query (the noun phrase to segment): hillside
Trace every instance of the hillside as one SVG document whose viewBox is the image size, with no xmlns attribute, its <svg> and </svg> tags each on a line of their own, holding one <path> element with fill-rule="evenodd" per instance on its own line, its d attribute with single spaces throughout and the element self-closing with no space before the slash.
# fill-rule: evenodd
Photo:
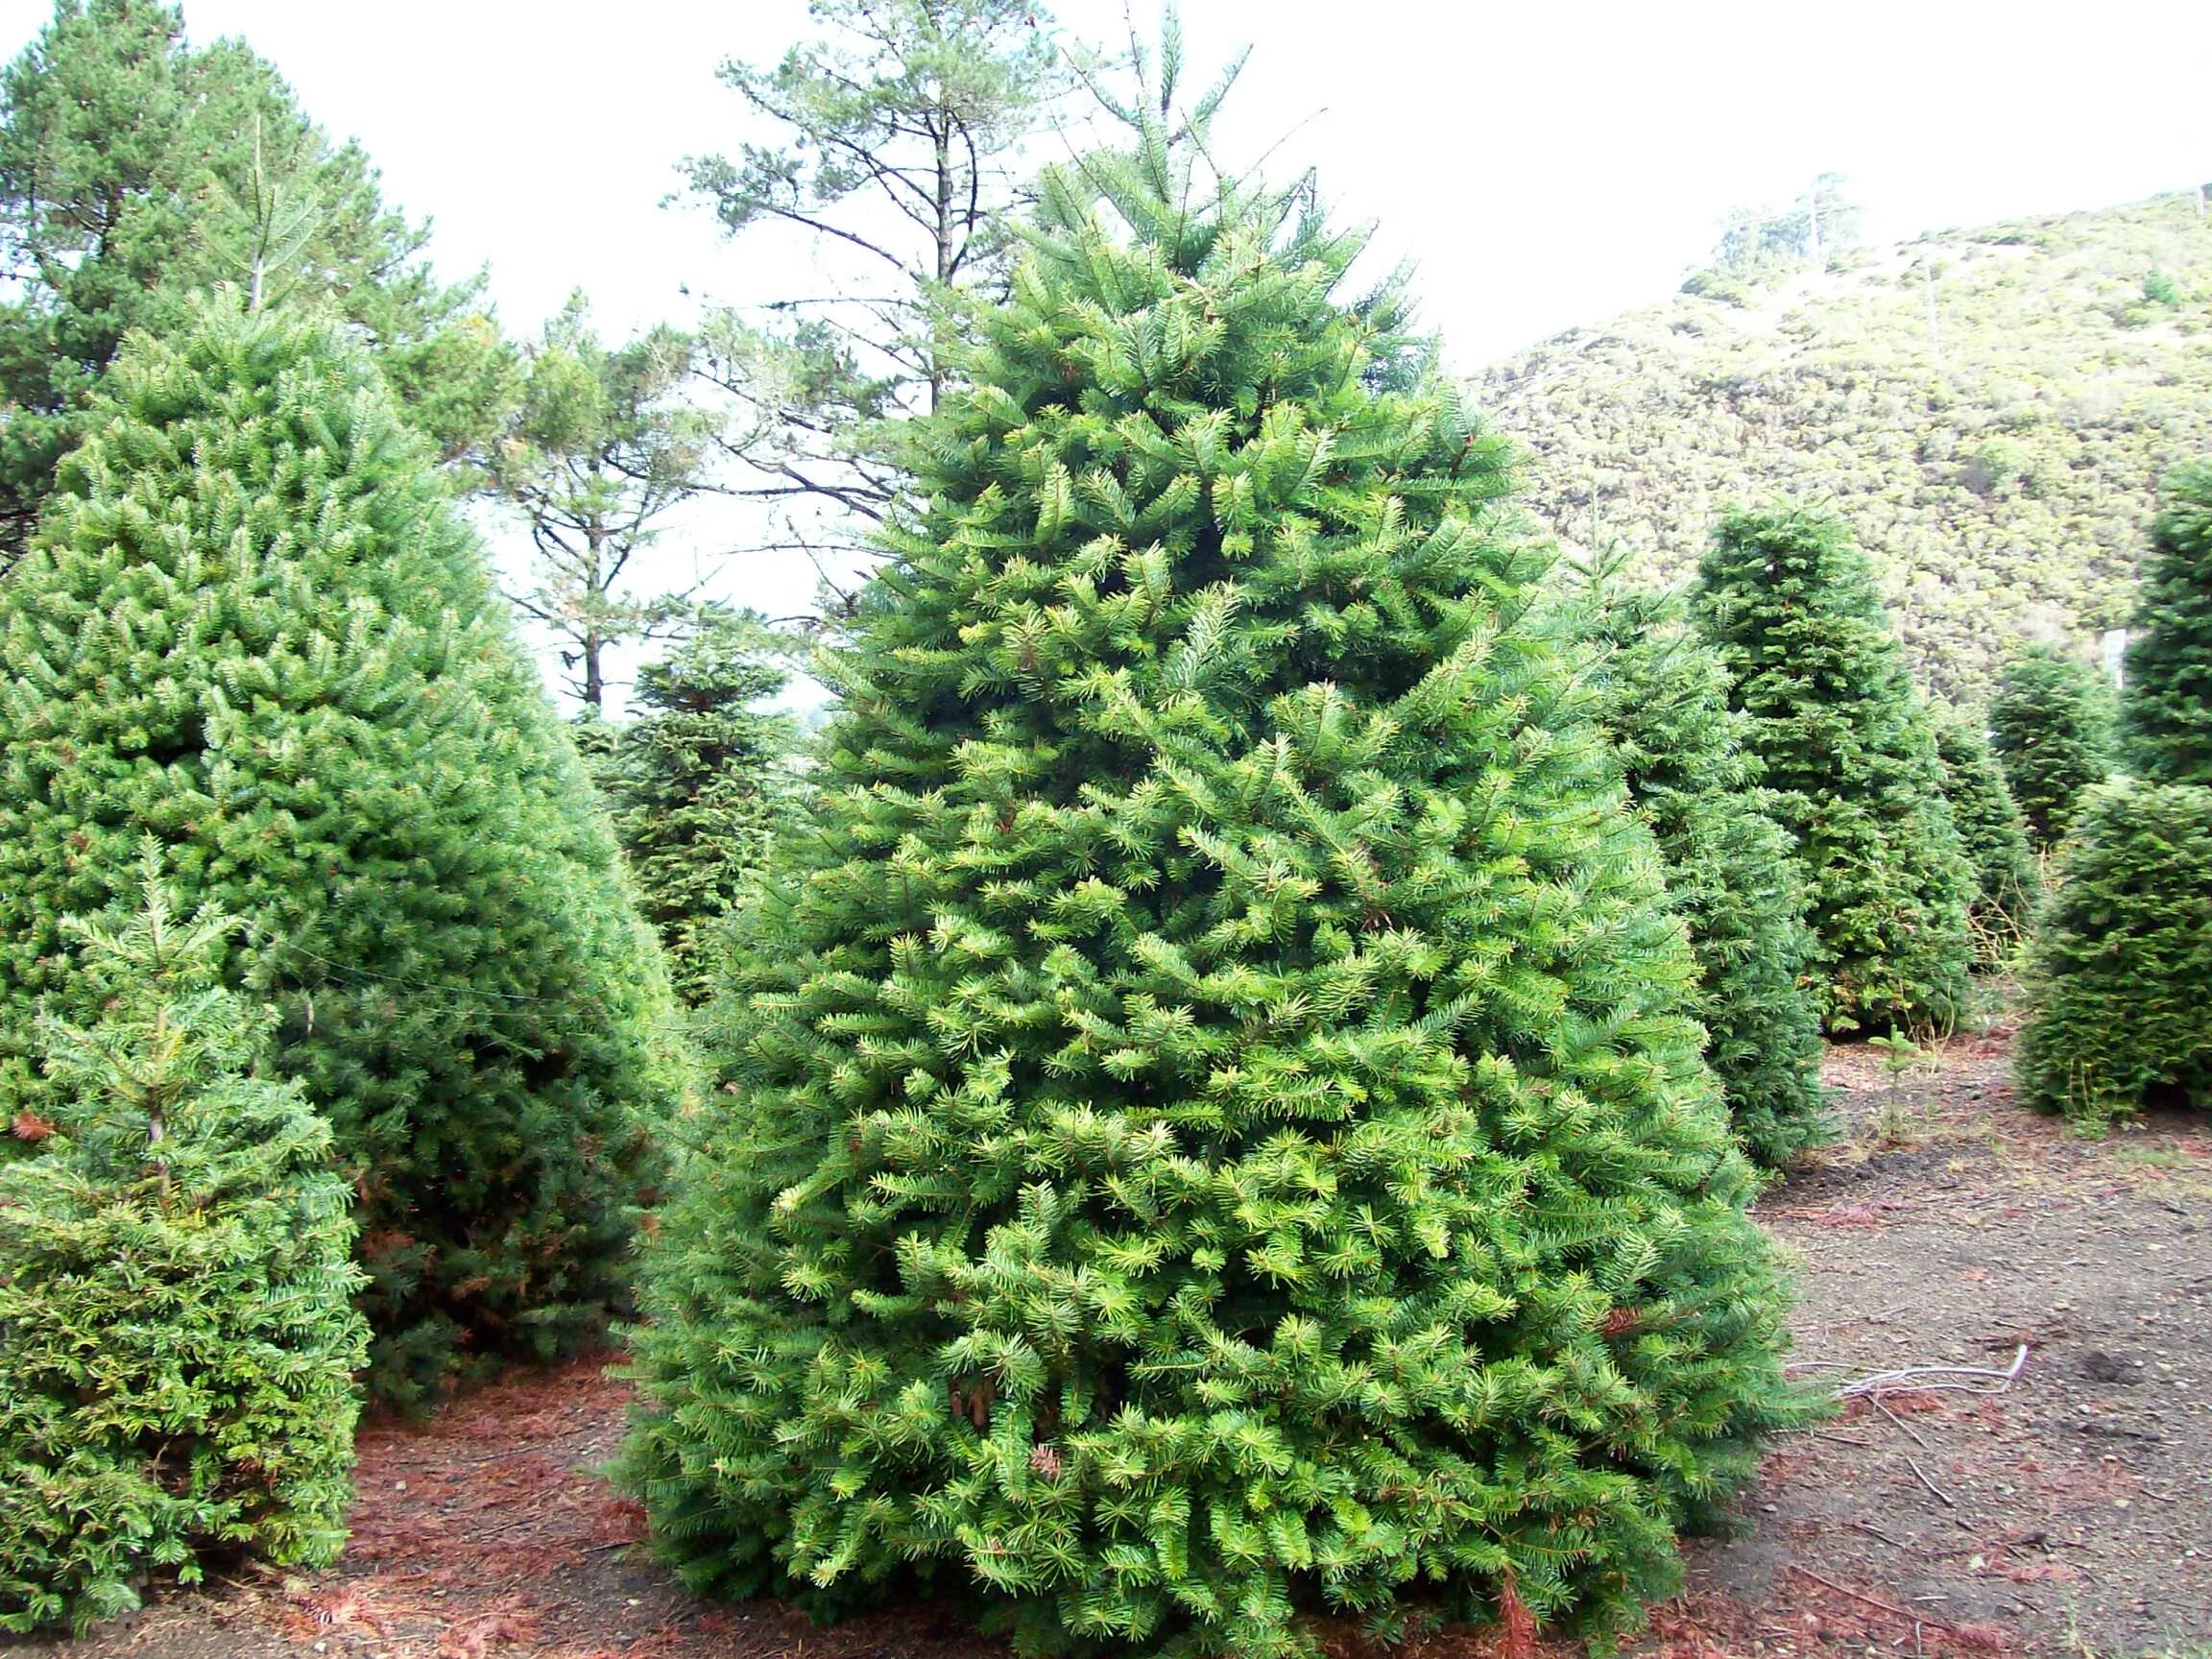
<svg viewBox="0 0 2212 1659">
<path fill-rule="evenodd" d="M 2095 634 L 2127 621 L 2139 549 L 2160 477 L 2178 461 L 2212 450 L 2212 226 L 2190 192 L 2108 210 L 2016 221 L 1839 255 L 1828 269 L 1748 285 L 1705 275 L 1661 304 L 1549 340 L 1478 378 L 1478 402 L 1531 453 L 1529 503 L 1572 552 L 1621 542 L 1637 551 L 1651 575 L 1671 581 L 1691 573 L 1719 505 L 1784 493 L 1840 508 L 1876 559 L 1920 674 L 1952 695 L 1977 696 L 1993 665 L 2022 638 L 2091 646 Z"/>
</svg>

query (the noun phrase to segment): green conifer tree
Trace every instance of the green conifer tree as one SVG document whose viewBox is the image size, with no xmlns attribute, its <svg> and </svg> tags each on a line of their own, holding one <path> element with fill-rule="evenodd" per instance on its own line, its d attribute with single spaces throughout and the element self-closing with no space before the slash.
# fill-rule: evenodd
<svg viewBox="0 0 2212 1659">
<path fill-rule="evenodd" d="M 1701 977 L 1697 1012 L 1707 1033 L 1706 1056 L 1723 1086 L 1739 1139 L 1755 1159 L 1777 1166 L 1824 1136 L 1825 1096 L 1819 1082 L 1819 1013 L 1809 966 L 1816 946 L 1805 922 L 1807 899 L 1791 838 L 1769 814 L 1744 737 L 1745 716 L 1729 709 L 1727 674 L 1716 653 L 1689 633 L 1678 598 L 1620 588 L 1617 570 L 1595 568 L 1575 624 L 1599 652 L 1603 721 L 1624 762 L 1630 795 L 1657 837 L 1670 891 L 1687 921 Z"/>
<path fill-rule="evenodd" d="M 205 1561 L 250 1554 L 277 1565 L 325 1566 L 343 1544 L 357 1405 L 350 1374 L 366 1360 L 366 1327 L 352 1304 L 350 1190 L 330 1166 L 331 1133 L 292 1085 L 253 1076 L 274 1017 L 217 984 L 231 922 L 206 911 L 186 920 L 175 911 L 148 856 L 142 908 L 125 924 L 72 925 L 96 1018 L 84 1027 L 47 1021 L 40 1040 L 54 1087 L 54 1118 L 18 1118 L 16 1134 L 44 1141 L 41 1155 L 0 1165 L 0 1631 L 85 1625 L 134 1607 L 149 1574 L 198 1581 Z"/>
<path fill-rule="evenodd" d="M 2020 812 L 2008 789 L 1984 730 L 1968 716 L 1947 709 L 1935 711 L 1935 733 L 1945 795 L 1976 884 L 1969 911 L 1983 957 L 1995 962 L 2008 953 L 2032 919 L 2040 879 Z"/>
<path fill-rule="evenodd" d="M 782 689 L 789 676 L 777 660 L 790 646 L 757 616 L 717 608 L 703 612 L 692 634 L 665 658 L 639 670 L 636 698 L 643 711 L 624 725 L 608 728 L 607 753 L 598 769 L 647 919 L 660 929 L 677 988 L 690 1000 L 706 994 L 722 927 L 746 878 L 761 864 L 770 835 L 798 805 L 797 733 L 791 718 L 761 707 Z"/>
<path fill-rule="evenodd" d="M 1963 1010 L 1972 951 L 1967 912 L 1975 882 L 1948 806 L 1929 712 L 1911 685 L 1868 563 L 1839 521 L 1803 512 L 1737 512 L 1724 516 L 1700 567 L 1694 614 L 1732 675 L 1734 705 L 1751 715 L 1751 740 L 1781 822 L 1797 838 L 1828 989 L 1825 1021 L 1832 1031 L 1947 1025 Z"/>
<path fill-rule="evenodd" d="M 2165 485 L 2163 508 L 2153 522 L 2135 636 L 2127 653 L 2124 713 L 2131 764 L 2146 778 L 2161 782 L 2212 785 L 2212 461 L 2200 461 L 2178 470 Z"/>
<path fill-rule="evenodd" d="M 1677 1581 L 1672 1536 L 1749 1475 L 1763 1430 L 1787 1417 L 1777 1282 L 1694 1020 L 1695 964 L 1573 660 L 1528 615 L 1539 561 L 1493 520 L 1504 461 L 1439 384 L 1381 392 L 1408 354 L 1399 297 L 1334 298 L 1360 245 L 1283 196 L 1194 180 L 1146 100 L 1139 152 L 1046 174 L 1032 249 L 959 365 L 961 385 L 912 430 L 913 493 L 858 611 L 807 834 L 779 838 L 717 1024 L 726 1088 L 648 1254 L 635 1350 L 642 1405 L 626 1463 L 669 1556 L 699 1590 L 793 1595 L 828 1610 L 933 1589 L 978 1596 L 1023 1651 L 1275 1655 L 1310 1651 L 1298 1614 L 1431 1599 L 1458 1618 L 1512 1613 L 1605 1629 Z"/>
<path fill-rule="evenodd" d="M 41 1000 L 82 1019 L 92 994 L 59 919 L 104 908 L 123 889 L 143 833 L 166 845 L 181 902 L 216 903 L 247 925 L 227 978 L 280 1009 L 275 1063 L 328 1115 L 362 1196 L 361 1238 L 380 1393 L 419 1386 L 466 1353 L 545 1353 L 594 1326 L 620 1282 L 630 1208 L 656 1163 L 654 1127 L 680 1077 L 664 970 L 626 894 L 614 844 L 578 762 L 421 444 L 399 424 L 380 377 L 340 326 L 243 312 L 218 301 L 173 345 L 137 335 L 111 373 L 89 439 L 64 465 L 37 545 L 0 589 L 0 1111 L 51 1098 L 28 1064 L 31 1013 Z"/>
<path fill-rule="evenodd" d="M 1990 742 L 2034 849 L 2048 852 L 2067 834 L 2078 800 L 2085 789 L 2108 776 L 2113 745 L 2114 700 L 2105 680 L 2088 665 L 2046 648 L 2031 648 L 2005 668 L 1989 709 Z"/>
</svg>

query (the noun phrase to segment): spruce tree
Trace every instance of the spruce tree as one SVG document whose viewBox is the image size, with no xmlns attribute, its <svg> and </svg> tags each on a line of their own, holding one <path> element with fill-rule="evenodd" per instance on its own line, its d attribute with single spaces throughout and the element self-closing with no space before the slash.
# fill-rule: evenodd
<svg viewBox="0 0 2212 1659">
<path fill-rule="evenodd" d="M 2162 511 L 2153 521 L 2135 637 L 2127 652 L 2124 717 L 2131 764 L 2142 776 L 2160 782 L 2212 785 L 2212 461 L 2200 461 L 2180 469 L 2166 482 Z"/>
<path fill-rule="evenodd" d="M 1593 569 L 1574 622 L 1598 653 L 1602 722 L 1621 752 L 1631 798 L 1658 839 L 1670 892 L 1687 921 L 1701 977 L 1696 1012 L 1707 1033 L 1706 1056 L 1721 1082 L 1740 1142 L 1760 1163 L 1778 1165 L 1823 1137 L 1825 1096 L 1819 1082 L 1819 1013 L 1807 971 L 1815 947 L 1805 919 L 1807 900 L 1791 839 L 1770 814 L 1744 740 L 1746 718 L 1728 707 L 1728 678 L 1718 655 L 1689 632 L 1678 598 L 1621 589 L 1616 569 Z"/>
<path fill-rule="evenodd" d="M 1031 250 L 957 366 L 965 385 L 912 429 L 913 486 L 833 671 L 844 710 L 827 733 L 808 832 L 778 839 L 714 1023 L 724 1087 L 647 1255 L 635 1349 L 641 1409 L 625 1460 L 668 1556 L 698 1590 L 789 1595 L 827 1611 L 934 1591 L 978 1598 L 1022 1651 L 1271 1655 L 1311 1651 L 1300 1614 L 1432 1600 L 1443 1612 L 1616 1627 L 1678 1581 L 1672 1538 L 1750 1474 L 1763 1431 L 1789 1416 L 1776 1269 L 1744 1207 L 1755 1186 L 1697 1046 L 1695 964 L 1574 660 L 1529 615 L 1539 561 L 1493 518 L 1505 463 L 1439 383 L 1383 391 L 1411 357 L 1398 296 L 1334 297 L 1360 245 L 1282 195 L 1193 179 L 1147 105 L 1138 153 L 1046 174 Z"/>
<path fill-rule="evenodd" d="M 39 1156 L 0 1166 L 0 1631 L 74 1626 L 132 1609 L 150 1574 L 199 1581 L 207 1563 L 250 1554 L 276 1565 L 325 1566 L 343 1543 L 357 1404 L 350 1374 L 365 1361 L 367 1330 L 352 1304 L 350 1190 L 329 1166 L 331 1132 L 292 1085 L 254 1076 L 273 1017 L 218 984 L 229 921 L 210 913 L 180 917 L 160 886 L 158 859 L 147 859 L 143 906 L 128 922 L 71 926 L 96 1015 L 84 1027 L 48 1020 L 39 1040 L 54 1089 L 52 1118 L 19 1116 L 15 1133 L 44 1142 Z"/>
<path fill-rule="evenodd" d="M 1943 778 L 1943 791 L 1975 880 L 1975 893 L 1968 909 L 1984 957 L 1993 961 L 2005 955 L 2022 934 L 2032 917 L 2040 880 L 2020 812 L 2008 789 L 1984 732 L 1971 718 L 1956 710 L 1939 709 L 1935 712 L 1935 733 Z"/>
<path fill-rule="evenodd" d="M 64 465 L 36 549 L 0 589 L 0 1112 L 51 1101 L 28 1062 L 32 1012 L 41 1001 L 82 1020 L 95 996 L 59 919 L 103 908 L 124 889 L 142 834 L 167 847 L 180 902 L 215 902 L 246 925 L 226 964 L 227 982 L 275 1002 L 280 1014 L 274 1063 L 329 1116 L 357 1186 L 378 1392 L 405 1394 L 470 1355 L 548 1353 L 594 1327 L 619 1287 L 631 1209 L 656 1164 L 656 1124 L 680 1078 L 663 968 L 629 900 L 613 844 L 575 754 L 490 587 L 484 561 L 373 367 L 339 325 L 250 314 L 218 300 L 173 344 L 138 335 L 112 371 L 88 440 Z"/>
<path fill-rule="evenodd" d="M 647 920 L 660 929 L 676 986 L 688 1000 L 705 995 L 721 929 L 745 879 L 761 862 L 769 838 L 798 806 L 797 735 L 791 719 L 761 707 L 782 689 L 789 677 L 775 658 L 790 646 L 757 616 L 713 607 L 701 613 L 689 637 L 665 658 L 639 670 L 636 698 L 643 710 L 624 725 L 607 728 L 607 752 L 598 768 Z"/>
<path fill-rule="evenodd" d="M 1805 512 L 1734 512 L 1723 517 L 1702 563 L 1694 603 L 1699 628 L 1721 654 L 1780 820 L 1797 840 L 1826 986 L 1825 1021 L 1830 1031 L 1949 1025 L 1963 1008 L 1972 951 L 1967 912 L 1975 882 L 1943 793 L 1943 775 L 1927 709 L 1911 685 L 1869 565 L 1839 521 Z"/>
<path fill-rule="evenodd" d="M 1989 709 L 1990 743 L 2035 850 L 2048 852 L 2065 837 L 2081 792 L 2106 777 L 2110 769 L 2116 709 L 2109 686 L 2092 667 L 2047 648 L 2031 648 L 2005 668 Z"/>
</svg>

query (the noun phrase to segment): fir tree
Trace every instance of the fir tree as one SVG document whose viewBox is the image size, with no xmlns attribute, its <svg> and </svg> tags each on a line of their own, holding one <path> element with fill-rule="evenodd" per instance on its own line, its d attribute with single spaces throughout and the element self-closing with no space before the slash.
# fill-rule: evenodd
<svg viewBox="0 0 2212 1659">
<path fill-rule="evenodd" d="M 1046 175 L 1032 251 L 958 366 L 965 385 L 913 429 L 914 493 L 859 607 L 807 834 L 779 838 L 716 1022 L 726 1088 L 648 1254 L 636 1352 L 641 1412 L 626 1460 L 669 1556 L 699 1590 L 793 1595 L 828 1610 L 935 1589 L 979 1596 L 1023 1652 L 1306 1652 L 1299 1613 L 1431 1599 L 1461 1618 L 1503 1612 L 1605 1629 L 1677 1581 L 1672 1537 L 1750 1473 L 1763 1430 L 1788 1417 L 1776 1279 L 1694 1021 L 1695 965 L 1573 661 L 1528 616 L 1538 562 L 1492 520 L 1505 464 L 1440 385 L 1377 392 L 1409 356 L 1398 296 L 1334 298 L 1360 245 L 1285 196 L 1201 184 L 1174 158 L 1151 103 L 1138 153 Z"/>
<path fill-rule="evenodd" d="M 2046 648 L 2029 650 L 2005 668 L 1989 709 L 1990 741 L 2034 849 L 2047 852 L 2064 838 L 2081 792 L 2106 777 L 2110 769 L 2115 704 L 2105 680 L 2087 665 Z"/>
<path fill-rule="evenodd" d="M 1928 711 L 1911 685 L 1869 565 L 1839 522 L 1801 512 L 1737 512 L 1724 516 L 1700 568 L 1695 607 L 1699 627 L 1719 651 L 1732 677 L 1734 705 L 1751 715 L 1750 738 L 1780 820 L 1797 841 L 1812 898 L 1811 917 L 1827 983 L 1826 1023 L 1834 1031 L 1948 1025 L 1963 1007 L 1972 952 L 1967 912 L 1975 882 L 1943 793 L 1943 776 Z"/>
<path fill-rule="evenodd" d="M 1825 1097 L 1819 1082 L 1819 1015 L 1807 970 L 1815 946 L 1805 921 L 1807 900 L 1792 840 L 1768 812 L 1744 738 L 1746 718 L 1728 707 L 1728 678 L 1717 655 L 1687 631 L 1679 600 L 1621 589 L 1615 569 L 1594 569 L 1576 624 L 1599 653 L 1603 725 L 1621 751 L 1632 799 L 1656 834 L 1670 891 L 1687 921 L 1701 977 L 1697 1012 L 1708 1035 L 1706 1056 L 1721 1081 L 1740 1141 L 1760 1162 L 1777 1166 L 1823 1136 Z"/>
<path fill-rule="evenodd" d="M 2212 461 L 2200 461 L 2180 469 L 2166 483 L 2163 508 L 2153 523 L 2137 623 L 2140 630 L 2127 653 L 2124 713 L 2131 761 L 2144 777 L 2160 782 L 2212 785 Z"/>
<path fill-rule="evenodd" d="M 98 1017 L 83 1028 L 49 1020 L 40 1040 L 54 1090 L 54 1118 L 18 1117 L 16 1133 L 45 1142 L 41 1155 L 0 1167 L 0 1630 L 75 1627 L 132 1609 L 149 1574 L 199 1581 L 205 1562 L 251 1554 L 277 1565 L 327 1565 L 343 1542 L 357 1407 L 350 1375 L 366 1358 L 366 1328 L 352 1305 L 350 1191 L 329 1166 L 330 1132 L 293 1086 L 253 1076 L 273 1017 L 217 984 L 230 922 L 206 911 L 185 920 L 172 906 L 148 857 L 142 908 L 125 925 L 71 926 Z"/>
<path fill-rule="evenodd" d="M 88 441 L 64 465 L 37 545 L 0 591 L 0 1111 L 50 1100 L 27 1064 L 31 1013 L 39 1000 L 83 1019 L 94 995 L 59 918 L 102 909 L 123 889 L 142 833 L 166 845 L 181 901 L 216 903 L 247 925 L 225 974 L 281 1012 L 274 1063 L 329 1116 L 360 1193 L 379 1392 L 417 1387 L 466 1353 L 546 1353 L 594 1326 L 619 1284 L 630 1208 L 655 1164 L 653 1125 L 676 1085 L 671 1007 L 657 950 L 634 913 L 590 787 L 421 443 L 399 425 L 378 373 L 337 326 L 245 313 L 218 301 L 174 345 L 139 336 L 114 367 Z"/>
<path fill-rule="evenodd" d="M 789 646 L 757 616 L 711 608 L 701 613 L 691 636 L 662 660 L 640 670 L 637 697 L 644 711 L 629 722 L 611 729 L 600 775 L 647 919 L 660 929 L 677 986 L 690 999 L 704 995 L 722 926 L 747 877 L 760 865 L 770 835 L 797 805 L 798 779 L 791 762 L 799 741 L 791 719 L 760 707 L 781 690 L 789 677 L 775 658 Z"/>
<path fill-rule="evenodd" d="M 2094 787 L 2084 795 L 2076 827 L 2061 852 L 2053 897 L 2039 926 L 2028 975 L 2032 1005 L 2019 1039 L 2018 1072 L 2023 1101 L 2098 1123 L 2163 1098 L 2212 1109 L 2212 1014 L 2203 993 L 2212 980 L 2212 788 L 2123 781 Z"/>
<path fill-rule="evenodd" d="M 2021 816 L 1982 729 L 1962 713 L 1947 709 L 1936 711 L 1935 732 L 1946 798 L 1976 884 L 1969 913 L 1986 958 L 2000 957 L 2019 939 L 2032 917 L 2039 883 L 2037 869 Z"/>
</svg>

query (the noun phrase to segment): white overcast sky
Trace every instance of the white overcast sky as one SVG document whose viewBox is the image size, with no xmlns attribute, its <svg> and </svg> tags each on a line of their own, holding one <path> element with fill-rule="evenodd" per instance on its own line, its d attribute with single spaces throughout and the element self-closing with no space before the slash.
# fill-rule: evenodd
<svg viewBox="0 0 2212 1659">
<path fill-rule="evenodd" d="M 2106 205 L 2212 179 L 2203 65 L 2212 59 L 2212 3 L 2162 0 L 2086 9 L 2040 0 L 1805 0 L 1462 4 L 1396 0 L 1184 0 L 1190 59 L 1210 68 L 1241 43 L 1256 49 L 1220 132 L 1227 156 L 1247 159 L 1282 140 L 1270 172 L 1317 167 L 1324 194 L 1346 218 L 1379 221 L 1381 252 L 1416 261 L 1422 311 L 1462 369 L 1665 294 L 1712 242 L 1716 221 L 1734 203 L 1789 199 L 1820 170 L 1843 172 L 1881 239 L 2024 213 Z M 194 38 L 238 34 L 277 65 L 325 129 L 360 139 L 382 171 L 388 200 L 435 223 L 434 258 L 448 276 L 487 263 L 501 317 L 525 333 L 581 284 L 612 333 L 687 313 L 683 293 L 766 298 L 789 278 L 773 251 L 721 242 L 706 215 L 661 208 L 682 155 L 733 147 L 743 134 L 737 99 L 713 78 L 724 57 L 771 61 L 807 27 L 804 0 L 183 0 Z M 735 596 L 775 609 L 804 601 L 805 570 L 761 566 L 733 578 Z M 1063 0 L 1054 10 L 1069 30 L 1097 41 L 1123 36 L 1123 0 Z M 46 19 L 41 0 L 0 0 L 0 48 L 12 54 Z M 1157 21 L 1157 0 L 1135 0 L 1140 23 Z"/>
</svg>

